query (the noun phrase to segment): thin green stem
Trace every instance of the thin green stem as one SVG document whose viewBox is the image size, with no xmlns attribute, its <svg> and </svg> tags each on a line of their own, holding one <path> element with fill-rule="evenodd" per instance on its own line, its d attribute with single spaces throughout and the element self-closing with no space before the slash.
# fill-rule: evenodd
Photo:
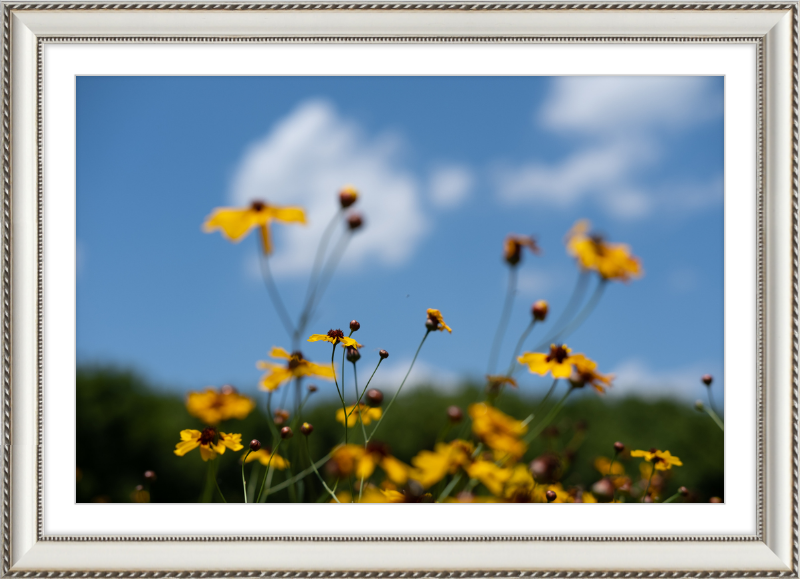
<svg viewBox="0 0 800 579">
<path fill-rule="evenodd" d="M 545 405 L 555 390 L 559 379 L 555 378 L 550 388 L 544 397 L 538 405 L 536 409 L 538 414 L 539 410 L 544 408 Z"/>
<path fill-rule="evenodd" d="M 515 347 L 510 363 L 509 368 L 506 375 L 510 377 L 513 373 L 517 363 L 517 358 L 524 344 L 532 330 L 536 324 L 537 319 L 532 319 L 532 320 L 521 335 Z"/>
<path fill-rule="evenodd" d="M 405 376 L 398 389 L 393 396 L 377 423 L 368 437 L 367 442 L 371 440 L 384 419 L 388 413 L 389 410 L 398 396 L 413 368 L 420 351 L 426 340 L 426 339 L 431 332 L 431 330 L 427 330 L 416 351 L 409 368 Z"/>
<path fill-rule="evenodd" d="M 275 447 L 270 454 L 270 458 L 267 465 L 267 472 L 263 480 L 256 502 L 258 503 L 262 502 L 262 496 L 264 491 L 264 487 L 269 476 L 269 471 L 273 457 L 277 454 L 283 439 L 278 439 L 278 442 Z"/>
<path fill-rule="evenodd" d="M 655 470 L 655 465 L 653 465 L 651 471 L 650 477 L 649 477 L 647 486 L 643 495 L 642 494 L 642 498 L 641 502 L 643 503 L 648 495 L 648 493 L 652 480 L 654 474 L 656 469 Z"/>
<path fill-rule="evenodd" d="M 662 504 L 666 503 L 670 503 L 675 501 L 679 499 L 682 495 L 680 493 L 676 493 L 670 497 L 662 502 Z"/>
<path fill-rule="evenodd" d="M 311 458 L 310 450 L 307 436 L 303 438 L 305 438 L 305 446 L 307 453 L 309 461 L 311 464 L 311 468 L 318 478 L 325 489 L 337 503 L 340 503 L 334 491 L 330 489 L 322 477 L 317 469 L 315 464 Z"/>
<path fill-rule="evenodd" d="M 720 417 L 716 413 L 712 408 L 703 406 L 707 413 L 714 421 L 720 429 L 724 432 L 724 424 Z"/>
<path fill-rule="evenodd" d="M 444 489 L 440 495 L 437 502 L 442 502 L 446 498 L 447 498 L 452 491 L 461 479 L 463 474 L 459 472 L 453 478 Z"/>
<path fill-rule="evenodd" d="M 313 472 L 315 467 L 319 468 L 325 464 L 332 456 L 332 452 L 329 453 L 314 463 L 309 467 L 295 475 L 290 479 L 278 484 L 270 488 L 265 492 L 265 496 L 279 491 L 285 488 L 291 484 L 307 476 Z"/>
<path fill-rule="evenodd" d="M 328 286 L 338 265 L 344 254 L 347 246 L 352 236 L 352 231 L 347 230 L 340 239 L 330 256 L 320 277 L 315 294 L 312 298 L 309 308 L 309 319 L 313 314 Z"/>
<path fill-rule="evenodd" d="M 553 342 L 557 342 L 561 341 L 570 335 L 586 320 L 596 307 L 600 300 L 608 283 L 606 279 L 600 278 L 594 292 L 583 308 L 569 324 L 554 336 Z"/>
<path fill-rule="evenodd" d="M 249 449 L 242 460 L 242 480 L 243 484 L 244 502 L 248 504 L 247 490 L 247 486 L 245 476 L 244 468 L 247 458 L 252 451 L 252 449 Z"/>
<path fill-rule="evenodd" d="M 498 325 L 495 334 L 490 351 L 490 355 L 487 368 L 487 374 L 492 374 L 495 368 L 499 351 L 509 320 L 514 299 L 516 293 L 517 279 L 517 267 L 512 265 L 509 269 L 508 285 L 503 307 Z"/>
<path fill-rule="evenodd" d="M 344 396 L 344 380 L 342 385 L 341 392 L 338 384 L 338 380 L 336 376 L 335 367 L 335 358 L 336 344 L 334 342 L 332 352 L 331 365 L 334 376 L 335 383 L 339 394 L 342 405 L 344 420 L 344 428 L 345 444 L 349 443 L 348 442 L 348 437 L 347 414 L 346 406 Z"/>
<path fill-rule="evenodd" d="M 269 264 L 269 256 L 263 255 L 259 248 L 258 256 L 263 280 L 266 286 L 269 295 L 275 309 L 285 329 L 291 338 L 294 333 L 294 327 L 290 317 L 277 288 L 274 281 Z"/>
<path fill-rule="evenodd" d="M 543 340 L 541 344 L 537 345 L 534 349 L 538 351 L 542 348 L 547 346 L 554 341 L 557 334 L 574 314 L 575 310 L 582 300 L 588 284 L 589 274 L 587 270 L 581 269 L 580 273 L 575 285 L 571 296 L 565 308 L 559 317 L 553 325 L 554 332 L 549 339 Z"/>
<path fill-rule="evenodd" d="M 378 368 L 383 360 L 383 358 L 379 358 L 378 364 L 376 366 L 370 378 L 359 396 L 353 409 L 347 415 L 348 417 L 353 413 L 360 403 L 370 384 L 372 379 L 377 371 Z"/>
<path fill-rule="evenodd" d="M 549 412 L 545 417 L 525 438 L 525 442 L 529 443 L 535 439 L 550 423 L 560 411 L 574 388 L 571 386 L 563 397 Z"/>
<path fill-rule="evenodd" d="M 357 377 L 356 364 L 357 363 L 353 362 L 354 383 L 357 400 L 354 407 L 359 409 L 359 414 L 358 419 L 361 425 L 362 432 L 364 440 L 365 448 L 367 444 L 367 434 L 363 419 L 363 415 L 360 408 L 360 402 L 361 398 L 359 395 L 359 391 L 357 381 Z M 361 496 L 361 487 L 359 490 L 359 499 Z M 344 421 L 347 422 L 347 414 Z M 362 486 L 363 484 L 363 477 L 362 479 Z"/>
<path fill-rule="evenodd" d="M 216 489 L 218 492 L 223 502 L 224 503 L 228 503 L 227 502 L 219 486 L 216 475 L 218 467 L 218 464 L 213 470 L 213 479 Z"/>
</svg>

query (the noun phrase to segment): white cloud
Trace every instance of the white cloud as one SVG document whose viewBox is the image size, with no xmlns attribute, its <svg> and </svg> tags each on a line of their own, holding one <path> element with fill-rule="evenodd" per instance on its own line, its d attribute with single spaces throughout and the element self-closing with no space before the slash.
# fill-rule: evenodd
<svg viewBox="0 0 800 579">
<path fill-rule="evenodd" d="M 722 369 L 715 364 L 705 365 L 699 363 L 669 370 L 654 370 L 641 360 L 631 359 L 617 366 L 612 372 L 615 377 L 612 388 L 608 390 L 608 396 L 625 396 L 632 395 L 647 399 L 668 398 L 674 398 L 690 402 L 701 399 L 705 402 L 708 398 L 704 387 L 699 378 L 706 373 L 722 376 Z M 721 388 L 719 382 L 714 384 L 714 396 L 717 400 L 721 399 Z"/>
<path fill-rule="evenodd" d="M 415 364 L 403 388 L 404 393 L 420 386 L 433 386 L 439 391 L 451 391 L 457 388 L 462 381 L 456 373 L 433 366 L 419 359 Z M 411 364 L 411 358 L 397 360 L 393 363 L 382 363 L 373 381 L 385 394 L 393 394 L 401 384 Z"/>
<path fill-rule="evenodd" d="M 276 275 L 297 275 L 310 270 L 318 242 L 324 229 L 338 206 L 337 191 L 346 184 L 353 184 L 360 192 L 359 202 L 352 208 L 364 215 L 365 227 L 355 235 L 342 262 L 342 268 L 353 268 L 370 261 L 389 267 L 405 263 L 413 254 L 429 228 L 429 223 L 420 205 L 420 186 L 412 174 L 400 165 L 400 141 L 391 135 L 369 136 L 354 122 L 341 117 L 329 103 L 321 99 L 304 102 L 277 124 L 265 137 L 248 148 L 232 181 L 231 196 L 233 204 L 242 205 L 258 198 L 280 205 L 299 205 L 305 208 L 309 223 L 306 227 L 276 224 L 272 229 L 277 242 L 272 264 Z"/>
<path fill-rule="evenodd" d="M 658 145 L 660 136 L 718 116 L 722 111 L 722 103 L 709 80 L 702 77 L 563 77 L 555 80 L 549 96 L 536 115 L 536 120 L 542 127 L 567 136 L 580 138 L 583 144 L 570 155 L 554 163 L 531 161 L 516 167 L 501 167 L 494 173 L 500 197 L 510 204 L 535 203 L 565 209 L 591 201 L 615 218 L 627 220 L 641 219 L 658 212 L 666 211 L 676 214 L 700 210 L 722 202 L 722 182 L 720 177 L 709 182 L 672 183 L 664 187 L 644 187 L 641 182 L 642 174 L 663 160 L 663 152 Z"/>
<path fill-rule="evenodd" d="M 474 185 L 474 178 L 470 170 L 461 166 L 445 166 L 437 169 L 430 178 L 429 190 L 431 199 L 435 206 L 448 209 L 459 206 L 469 197 Z"/>
<path fill-rule="evenodd" d="M 545 294 L 563 286 L 566 279 L 563 271 L 547 270 L 538 267 L 533 271 L 523 270 L 518 273 L 517 287 L 518 295 L 535 299 L 539 299 L 543 298 Z"/>
</svg>

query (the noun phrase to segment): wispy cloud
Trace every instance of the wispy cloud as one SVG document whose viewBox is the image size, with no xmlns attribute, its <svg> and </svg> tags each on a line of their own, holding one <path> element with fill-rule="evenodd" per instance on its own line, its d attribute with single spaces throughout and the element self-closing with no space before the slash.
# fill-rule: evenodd
<svg viewBox="0 0 800 579">
<path fill-rule="evenodd" d="M 699 399 L 706 400 L 707 394 L 700 378 L 703 374 L 710 373 L 716 376 L 722 376 L 722 368 L 714 364 L 710 365 L 699 363 L 667 370 L 655 370 L 643 361 L 638 359 L 631 359 L 617 366 L 612 372 L 615 376 L 613 387 L 608 390 L 609 396 L 622 396 L 633 395 L 643 398 L 652 399 L 665 397 L 679 399 L 689 402 Z M 716 391 L 721 392 L 721 386 L 717 385 Z"/>
<path fill-rule="evenodd" d="M 446 209 L 455 208 L 467 200 L 474 186 L 474 178 L 472 172 L 466 167 L 454 165 L 440 167 L 435 170 L 430 178 L 429 189 L 430 197 L 434 205 Z"/>
<path fill-rule="evenodd" d="M 456 388 L 462 381 L 457 373 L 448 370 L 433 366 L 423 361 L 417 361 L 403 388 L 404 392 L 420 386 L 431 386 L 440 391 L 450 391 Z M 400 359 L 392 363 L 382 364 L 374 379 L 374 383 L 386 393 L 392 394 L 397 391 L 411 364 L 411 358 L 406 359 Z"/>
<path fill-rule="evenodd" d="M 322 99 L 304 102 L 273 127 L 265 137 L 248 148 L 232 181 L 231 199 L 234 204 L 244 204 L 254 199 L 265 199 L 272 203 L 299 205 L 305 207 L 309 223 L 307 227 L 290 226 L 274 228 L 277 241 L 272 267 L 277 275 L 295 275 L 310 271 L 318 239 L 337 207 L 336 192 L 346 184 L 353 184 L 361 194 L 356 209 L 364 215 L 365 227 L 355 235 L 342 263 L 343 269 L 352 269 L 370 262 L 389 267 L 401 265 L 409 260 L 430 228 L 430 224 L 420 205 L 420 186 L 414 175 L 403 167 L 401 143 L 398 137 L 388 134 L 370 136 L 355 122 L 342 117 L 331 104 Z"/>
<path fill-rule="evenodd" d="M 538 126 L 562 136 L 579 140 L 579 145 L 567 156 L 554 162 L 532 160 L 521 165 L 500 167 L 495 174 L 496 185 L 502 199 L 511 204 L 534 203 L 565 210 L 590 200 L 611 216 L 626 220 L 642 219 L 658 212 L 667 211 L 672 213 L 702 210 L 722 201 L 722 180 L 720 176 L 703 182 L 674 182 L 658 187 L 646 184 L 646 171 L 657 168 L 664 157 L 660 142 L 663 138 L 719 116 L 722 112 L 722 100 L 710 79 L 702 77 L 564 77 L 555 80 L 548 98 L 534 116 Z"/>
</svg>

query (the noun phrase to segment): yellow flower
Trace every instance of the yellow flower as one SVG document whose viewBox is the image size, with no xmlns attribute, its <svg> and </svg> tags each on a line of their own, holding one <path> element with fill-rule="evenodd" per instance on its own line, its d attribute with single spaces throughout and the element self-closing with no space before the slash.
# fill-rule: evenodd
<svg viewBox="0 0 800 579">
<path fill-rule="evenodd" d="M 187 429 L 180 432 L 181 441 L 176 446 L 174 453 L 179 456 L 183 456 L 190 451 L 199 446 L 202 459 L 206 461 L 215 459 L 218 454 L 223 455 L 227 447 L 236 452 L 244 447 L 241 443 L 241 434 L 228 434 L 220 432 L 217 440 L 217 431 L 212 428 L 207 428 L 202 431 Z"/>
<path fill-rule="evenodd" d="M 288 223 L 306 223 L 305 215 L 303 209 L 298 207 L 282 207 L 272 206 L 262 201 L 253 201 L 249 207 L 241 208 L 219 208 L 214 210 L 203 225 L 203 229 L 206 233 L 221 229 L 223 236 L 232 241 L 237 242 L 249 233 L 251 229 L 258 227 L 261 233 L 262 247 L 265 254 L 270 254 L 272 250 L 269 228 L 269 223 L 273 220 Z"/>
<path fill-rule="evenodd" d="M 364 425 L 368 425 L 374 420 L 380 419 L 382 412 L 381 408 L 377 407 L 371 407 L 359 402 L 357 411 L 355 405 L 347 407 L 347 427 L 350 428 L 355 426 L 360 418 Z M 345 409 L 339 408 L 336 413 L 336 420 L 344 425 L 345 419 Z"/>
<path fill-rule="evenodd" d="M 264 467 L 269 466 L 272 468 L 279 470 L 285 470 L 291 463 L 279 454 L 274 454 L 268 449 L 262 448 L 259 450 L 254 452 L 250 452 L 245 459 L 245 463 L 249 463 L 253 461 L 258 460 Z"/>
<path fill-rule="evenodd" d="M 494 462 L 483 460 L 477 460 L 467 467 L 467 472 L 470 478 L 479 480 L 493 495 L 502 496 L 503 490 L 506 483 L 512 476 L 512 470 L 508 468 L 501 468 Z"/>
<path fill-rule="evenodd" d="M 451 328 L 445 323 L 442 315 L 438 309 L 427 309 L 427 313 L 428 321 L 425 325 L 430 327 L 431 331 L 434 330 L 442 331 L 446 330 L 450 333 L 452 333 Z"/>
<path fill-rule="evenodd" d="M 489 389 L 493 391 L 499 390 L 503 386 L 507 384 L 513 388 L 517 388 L 517 381 L 513 378 L 509 376 L 503 375 L 487 375 L 486 377 Z"/>
<path fill-rule="evenodd" d="M 574 387 L 581 388 L 587 384 L 593 387 L 600 393 L 605 393 L 606 388 L 611 387 L 614 374 L 602 375 L 596 371 L 597 363 L 587 358 L 574 359 L 574 370 L 569 380 Z"/>
<path fill-rule="evenodd" d="M 262 377 L 259 385 L 263 390 L 273 391 L 280 387 L 283 383 L 295 378 L 307 376 L 313 376 L 330 380 L 334 378 L 334 372 L 331 367 L 318 364 L 305 360 L 300 352 L 290 354 L 280 347 L 273 347 L 270 353 L 271 358 L 288 360 L 286 365 L 278 364 L 273 362 L 261 361 L 257 362 L 257 368 L 270 371 Z"/>
<path fill-rule="evenodd" d="M 411 478 L 418 481 L 425 489 L 442 480 L 447 474 L 454 474 L 459 466 L 465 468 L 471 463 L 471 456 L 474 451 L 474 445 L 467 441 L 457 439 L 449 443 L 436 443 L 434 451 L 422 450 L 411 461 L 415 468 L 411 474 Z"/>
<path fill-rule="evenodd" d="M 570 494 L 563 489 L 561 483 L 556 483 L 548 486 L 538 485 L 534 492 L 535 498 L 535 502 L 547 503 L 546 493 L 549 489 L 556 493 L 556 498 L 551 502 L 556 503 L 572 503 L 574 501 Z"/>
<path fill-rule="evenodd" d="M 650 451 L 638 450 L 631 451 L 631 457 L 642 457 L 648 462 L 652 462 L 656 470 L 670 470 L 674 464 L 674 466 L 682 466 L 683 464 L 679 458 L 673 455 L 668 451 L 662 451 L 655 449 L 651 449 Z"/>
<path fill-rule="evenodd" d="M 186 406 L 189 414 L 198 418 L 207 424 L 214 426 L 221 422 L 232 418 L 242 420 L 256 407 L 253 400 L 239 393 L 231 386 L 224 386 L 218 391 L 210 387 L 202 392 L 190 392 L 187 397 Z"/>
<path fill-rule="evenodd" d="M 596 458 L 593 464 L 596 469 L 604 476 L 619 476 L 625 474 L 624 466 L 618 461 L 613 461 L 613 466 L 611 460 L 606 457 L 601 456 Z"/>
<path fill-rule="evenodd" d="M 585 359 L 584 354 L 570 354 L 572 350 L 565 345 L 559 345 L 551 344 L 549 353 L 528 352 L 519 357 L 518 360 L 521 364 L 527 364 L 530 372 L 544 376 L 549 372 L 555 378 L 567 378 L 572 374 L 573 366 L 576 361 Z"/>
<path fill-rule="evenodd" d="M 587 220 L 581 220 L 576 223 L 567 235 L 566 241 L 568 253 L 577 259 L 582 268 L 595 271 L 605 280 L 620 280 L 626 282 L 633 278 L 641 277 L 642 271 L 640 259 L 631 255 L 629 246 L 622 244 L 613 244 L 606 241 L 600 236 L 595 234 L 588 235 L 590 224 Z"/>
<path fill-rule="evenodd" d="M 504 244 L 504 260 L 512 266 L 516 266 L 520 262 L 522 249 L 523 247 L 527 247 L 534 254 L 539 255 L 541 251 L 537 244 L 535 239 L 529 236 L 523 236 L 511 234 L 506 237 Z"/>
<path fill-rule="evenodd" d="M 341 329 L 334 330 L 332 329 L 326 334 L 313 334 L 308 338 L 307 342 L 326 341 L 334 344 L 341 343 L 344 348 L 349 346 L 359 348 L 364 347 L 355 340 L 355 339 L 345 336 Z"/>
<path fill-rule="evenodd" d="M 357 478 L 369 479 L 373 473 L 376 466 L 380 466 L 390 480 L 400 485 L 405 484 L 408 478 L 410 467 L 390 455 L 388 446 L 382 443 L 371 442 L 365 447 L 357 445 L 343 445 L 338 447 L 333 451 L 332 458 L 340 475 L 346 478 L 352 474 Z"/>
<path fill-rule="evenodd" d="M 470 405 L 468 411 L 472 419 L 472 427 L 473 433 L 492 449 L 512 456 L 516 460 L 522 457 L 527 449 L 527 445 L 518 439 L 527 432 L 527 426 L 519 421 L 484 403 Z"/>
<path fill-rule="evenodd" d="M 503 493 L 504 498 L 509 502 L 518 503 L 525 503 L 536 502 L 536 497 L 535 490 L 537 485 L 527 465 L 518 464 L 513 469 L 511 475 L 506 483 Z"/>
</svg>

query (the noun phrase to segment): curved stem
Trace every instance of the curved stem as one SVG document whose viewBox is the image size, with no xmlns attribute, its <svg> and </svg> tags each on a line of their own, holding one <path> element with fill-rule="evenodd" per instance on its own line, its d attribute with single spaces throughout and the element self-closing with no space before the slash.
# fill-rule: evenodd
<svg viewBox="0 0 800 579">
<path fill-rule="evenodd" d="M 367 439 L 367 443 L 371 440 L 399 394 L 412 370 L 419 353 L 427 338 L 431 331 L 432 330 L 427 330 L 416 351 L 409 368 L 403 380 L 387 406 L 381 417 Z"/>
<path fill-rule="evenodd" d="M 359 408 L 359 422 L 360 422 L 364 440 L 365 448 L 367 443 L 367 434 L 363 419 L 363 415 L 360 408 L 360 399 L 358 386 L 357 382 L 357 378 L 356 363 L 352 362 L 354 376 L 355 392 L 357 399 L 354 408 Z M 360 486 L 359 499 L 361 496 L 361 488 Z M 345 416 L 345 422 L 347 422 L 347 413 Z M 362 487 L 363 485 L 363 476 L 362 478 Z"/>
<path fill-rule="evenodd" d="M 307 452 L 308 458 L 314 473 L 315 473 L 325 489 L 337 503 L 340 503 L 333 490 L 330 489 L 322 477 L 317 469 L 315 464 L 311 458 L 309 445 L 307 436 L 303 438 L 305 438 L 305 447 Z"/>
<path fill-rule="evenodd" d="M 276 445 L 274 450 L 272 450 L 270 454 L 270 458 L 266 467 L 267 472 L 265 474 L 256 502 L 258 503 L 262 502 L 262 496 L 264 492 L 264 487 L 269 474 L 271 463 L 274 457 L 278 452 L 281 443 L 283 439 L 279 439 Z"/>
<path fill-rule="evenodd" d="M 322 272 L 316 289 L 309 304 L 308 315 L 308 319 L 310 319 L 326 290 L 345 252 L 345 250 L 352 236 L 352 231 L 346 231 L 340 239 L 331 254 Z"/>
<path fill-rule="evenodd" d="M 333 344 L 332 352 L 331 365 L 334 376 L 335 383 L 339 394 L 342 405 L 343 412 L 344 416 L 344 426 L 345 444 L 347 444 L 348 435 L 347 418 L 347 413 L 345 401 L 344 396 L 344 384 L 343 382 L 341 392 L 338 384 L 338 380 L 336 376 L 335 367 L 335 362 L 334 362 L 336 347 L 336 343 Z"/>
<path fill-rule="evenodd" d="M 487 374 L 492 374 L 495 368 L 500 346 L 506 330 L 510 316 L 516 290 L 517 282 L 517 266 L 510 266 L 506 296 L 500 318 L 491 347 L 487 370 Z"/>
<path fill-rule="evenodd" d="M 263 254 L 259 251 L 258 255 L 262 276 L 267 290 L 274 307 L 285 329 L 291 338 L 294 333 L 294 326 L 279 293 L 274 281 L 269 264 L 269 256 Z"/>
<path fill-rule="evenodd" d="M 554 392 L 559 379 L 555 378 L 550 388 L 543 399 L 538 405 L 537 410 L 542 409 L 553 393 Z"/>
<path fill-rule="evenodd" d="M 555 338 L 555 336 L 573 316 L 578 306 L 583 299 L 588 283 L 590 276 L 588 270 L 581 269 L 577 280 L 567 305 L 553 325 L 554 331 L 553 337 L 548 339 L 543 342 L 544 346 L 540 345 L 535 348 L 537 350 L 550 344 Z"/>
<path fill-rule="evenodd" d="M 332 456 L 332 452 L 329 453 L 314 463 L 309 467 L 295 475 L 290 479 L 286 480 L 281 483 L 277 484 L 273 487 L 267 489 L 265 493 L 265 497 L 271 494 L 279 491 L 300 480 L 306 476 L 312 473 L 315 467 L 320 467 L 326 463 Z"/>
<path fill-rule="evenodd" d="M 242 480 L 243 484 L 244 502 L 248 504 L 247 492 L 247 488 L 244 470 L 245 463 L 247 458 L 252 451 L 252 449 L 249 449 L 242 460 Z"/>
<path fill-rule="evenodd" d="M 714 421 L 720 429 L 724 432 L 724 424 L 720 417 L 716 413 L 712 408 L 708 407 L 704 407 L 707 413 Z"/>
<path fill-rule="evenodd" d="M 550 423 L 561 410 L 570 394 L 575 388 L 571 386 L 567 392 L 563 397 L 550 411 L 545 417 L 525 439 L 525 442 L 529 443 L 537 437 Z"/>
<path fill-rule="evenodd" d="M 350 416 L 354 412 L 356 407 L 360 404 L 363 397 L 367 390 L 372 379 L 377 371 L 378 368 L 383 360 L 383 358 L 379 358 L 378 364 L 376 366 L 371 376 L 358 398 L 354 407 L 346 416 Z"/>
<path fill-rule="evenodd" d="M 510 377 L 513 373 L 516 366 L 518 356 L 525 342 L 536 324 L 536 319 L 533 319 L 521 335 L 515 347 L 513 354 L 511 358 L 510 365 L 506 375 Z"/>
<path fill-rule="evenodd" d="M 648 492 L 651 484 L 652 479 L 656 469 L 654 464 L 652 467 L 650 476 L 648 480 L 648 484 L 642 497 L 642 501 L 640 502 L 644 502 L 645 498 L 648 496 Z"/>
<path fill-rule="evenodd" d="M 608 282 L 604 279 L 600 279 L 592 296 L 575 318 L 564 328 L 553 337 L 554 342 L 561 341 L 575 331 L 589 316 L 595 308 L 603 294 L 605 288 Z"/>
</svg>

